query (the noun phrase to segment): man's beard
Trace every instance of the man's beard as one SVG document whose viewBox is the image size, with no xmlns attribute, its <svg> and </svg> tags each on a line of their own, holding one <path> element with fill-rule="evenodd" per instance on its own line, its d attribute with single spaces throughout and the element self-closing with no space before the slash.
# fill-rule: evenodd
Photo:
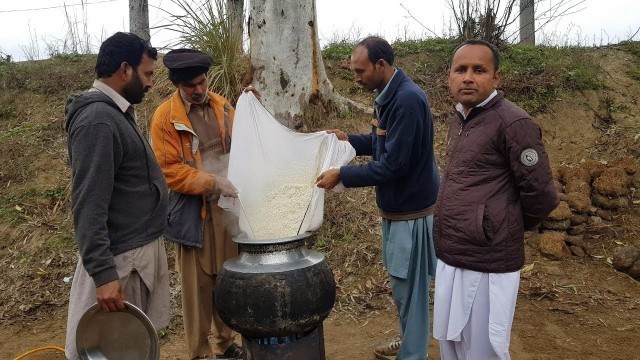
<svg viewBox="0 0 640 360">
<path fill-rule="evenodd" d="M 148 89 L 144 87 L 141 80 L 136 71 L 133 72 L 133 77 L 130 82 L 125 85 L 122 91 L 123 93 L 123 97 L 131 104 L 137 104 L 141 103 Z"/>
<path fill-rule="evenodd" d="M 205 103 L 207 99 L 206 93 L 204 93 L 199 96 L 189 95 L 185 93 L 182 89 L 179 89 L 182 99 L 192 104 L 200 105 Z"/>
</svg>

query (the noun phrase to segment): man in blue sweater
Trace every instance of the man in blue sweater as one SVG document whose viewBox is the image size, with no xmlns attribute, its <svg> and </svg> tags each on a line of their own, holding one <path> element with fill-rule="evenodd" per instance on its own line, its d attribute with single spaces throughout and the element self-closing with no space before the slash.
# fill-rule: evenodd
<svg viewBox="0 0 640 360">
<path fill-rule="evenodd" d="M 376 91 L 371 134 L 348 135 L 338 130 L 328 130 L 341 140 L 349 141 L 359 155 L 371 155 L 373 160 L 364 165 L 351 165 L 325 171 L 317 178 L 317 187 L 332 189 L 341 181 L 345 187 L 376 186 L 376 202 L 382 217 L 382 238 L 383 262 L 389 274 L 393 297 L 399 314 L 402 339 L 376 349 L 375 354 L 378 359 L 390 359 L 394 356 L 400 360 L 422 360 L 426 359 L 429 330 L 429 281 L 435 274 L 435 256 L 432 237 L 433 213 L 439 186 L 439 176 L 434 155 L 433 141 L 434 133 L 430 108 L 425 94 L 401 69 L 393 67 L 394 57 L 392 48 L 383 38 L 369 37 L 361 41 L 355 48 L 351 57 L 351 68 L 355 75 L 355 81 L 367 90 Z"/>
</svg>

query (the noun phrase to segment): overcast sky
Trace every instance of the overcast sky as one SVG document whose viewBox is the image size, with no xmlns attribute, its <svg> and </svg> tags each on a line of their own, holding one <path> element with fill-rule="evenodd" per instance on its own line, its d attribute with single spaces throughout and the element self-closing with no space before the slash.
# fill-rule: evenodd
<svg viewBox="0 0 640 360">
<path fill-rule="evenodd" d="M 411 38 L 431 36 L 430 30 L 441 36 L 449 26 L 450 12 L 445 0 L 316 0 L 320 40 L 323 45 L 336 39 L 363 37 L 370 34 L 379 34 L 392 41 L 398 38 Z M 67 18 L 75 19 L 82 25 L 84 17 L 80 6 L 68 6 L 66 15 L 64 5 L 78 4 L 82 0 L 23 0 L 19 1 L 1 1 L 0 6 L 0 50 L 18 60 L 25 59 L 24 49 L 37 45 L 41 58 L 47 58 L 47 45 L 60 47 L 67 31 Z M 640 0 L 587 0 L 579 7 L 585 9 L 547 25 L 543 33 L 536 36 L 547 44 L 563 45 L 569 43 L 585 45 L 599 45 L 626 40 L 640 28 Z M 101 39 L 117 31 L 128 31 L 128 0 L 85 0 L 88 32 L 94 45 L 98 45 Z M 172 9 L 172 0 L 149 0 L 151 27 L 167 23 L 166 14 L 157 8 Z M 173 34 L 165 30 L 152 30 L 152 42 L 157 48 L 165 45 L 172 40 Z M 546 0 L 546 6 L 559 0 Z M 640 32 L 633 38 L 640 41 Z M 418 21 L 408 17 L 409 13 Z"/>
</svg>

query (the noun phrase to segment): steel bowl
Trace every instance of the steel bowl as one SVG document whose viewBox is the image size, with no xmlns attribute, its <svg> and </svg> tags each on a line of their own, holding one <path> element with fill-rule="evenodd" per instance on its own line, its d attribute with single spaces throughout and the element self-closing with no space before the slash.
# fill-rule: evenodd
<svg viewBox="0 0 640 360">
<path fill-rule="evenodd" d="M 79 357 L 84 360 L 145 360 L 159 360 L 159 341 L 153 325 L 147 316 L 137 307 L 125 301 L 125 311 L 119 312 L 107 312 L 101 311 L 97 303 L 92 306 L 84 313 L 79 322 L 76 333 L 76 346 Z"/>
</svg>

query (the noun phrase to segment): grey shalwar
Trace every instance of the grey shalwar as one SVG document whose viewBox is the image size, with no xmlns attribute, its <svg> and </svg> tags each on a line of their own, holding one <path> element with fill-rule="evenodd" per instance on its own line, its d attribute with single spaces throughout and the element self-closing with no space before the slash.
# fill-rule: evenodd
<svg viewBox="0 0 640 360">
<path fill-rule="evenodd" d="M 397 360 L 422 360 L 426 359 L 429 330 L 429 286 L 431 278 L 435 276 L 436 261 L 432 235 L 433 221 L 433 216 L 427 216 L 413 220 L 393 221 L 383 218 L 382 227 L 382 234 L 383 260 L 390 277 L 393 298 L 398 311 L 402 336 L 402 344 L 397 356 Z"/>
</svg>

